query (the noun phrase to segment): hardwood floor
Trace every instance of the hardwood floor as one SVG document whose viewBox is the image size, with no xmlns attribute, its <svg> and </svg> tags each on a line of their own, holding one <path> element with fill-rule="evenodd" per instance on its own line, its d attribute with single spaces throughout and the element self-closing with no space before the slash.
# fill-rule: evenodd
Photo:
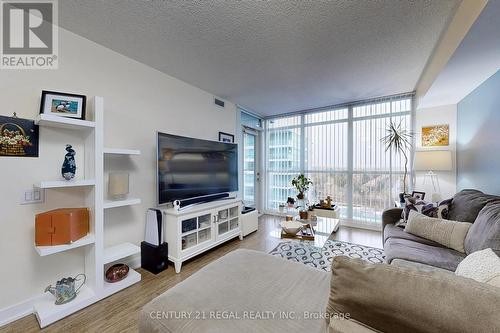
<svg viewBox="0 0 500 333">
<path fill-rule="evenodd" d="M 35 315 L 28 316 L 1 328 L 0 333 L 56 332 L 138 332 L 138 314 L 141 308 L 151 300 L 191 275 L 207 264 L 229 252 L 239 248 L 252 249 L 268 253 L 281 242 L 279 238 L 279 219 L 272 216 L 264 215 L 259 218 L 259 230 L 245 238 L 241 241 L 237 238 L 183 264 L 181 273 L 176 275 L 172 266 L 162 273 L 155 275 L 141 269 L 137 270 L 143 275 L 141 282 L 57 322 L 40 331 Z M 382 247 L 381 233 L 379 232 L 341 226 L 335 235 L 333 239 L 375 247 Z"/>
</svg>

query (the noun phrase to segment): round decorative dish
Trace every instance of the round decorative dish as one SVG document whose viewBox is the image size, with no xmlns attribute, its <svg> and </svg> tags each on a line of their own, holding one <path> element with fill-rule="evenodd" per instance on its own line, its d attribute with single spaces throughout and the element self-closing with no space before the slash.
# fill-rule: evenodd
<svg viewBox="0 0 500 333">
<path fill-rule="evenodd" d="M 285 232 L 286 233 L 290 235 L 295 235 L 302 229 L 303 225 L 303 224 L 297 221 L 282 221 L 280 224 L 282 228 Z"/>
<path fill-rule="evenodd" d="M 105 275 L 105 280 L 110 283 L 114 283 L 123 280 L 128 275 L 129 271 L 129 267 L 125 264 L 115 264 L 107 269 Z"/>
</svg>

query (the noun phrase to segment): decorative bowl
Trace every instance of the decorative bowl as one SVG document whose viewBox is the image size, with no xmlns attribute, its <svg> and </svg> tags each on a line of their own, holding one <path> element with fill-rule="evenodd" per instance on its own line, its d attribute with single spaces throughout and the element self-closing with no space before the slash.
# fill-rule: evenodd
<svg viewBox="0 0 500 333">
<path fill-rule="evenodd" d="M 114 283 L 123 280 L 128 275 L 129 271 L 129 267 L 125 264 L 115 264 L 107 269 L 105 275 L 105 280 L 110 283 Z"/>
<path fill-rule="evenodd" d="M 284 221 L 280 223 L 280 224 L 285 233 L 291 235 L 295 235 L 302 229 L 303 225 L 303 224 L 298 221 Z"/>
</svg>

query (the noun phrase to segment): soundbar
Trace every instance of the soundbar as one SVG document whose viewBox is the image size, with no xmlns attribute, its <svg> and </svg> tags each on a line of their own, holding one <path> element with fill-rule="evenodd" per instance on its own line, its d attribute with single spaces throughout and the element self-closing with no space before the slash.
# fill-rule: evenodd
<svg viewBox="0 0 500 333">
<path fill-rule="evenodd" d="M 221 194 L 217 194 L 200 197 L 181 200 L 175 200 L 173 203 L 174 209 L 178 210 L 179 211 L 189 206 L 200 203 L 204 203 L 218 200 L 222 199 L 229 198 L 229 193 L 219 193 Z"/>
</svg>

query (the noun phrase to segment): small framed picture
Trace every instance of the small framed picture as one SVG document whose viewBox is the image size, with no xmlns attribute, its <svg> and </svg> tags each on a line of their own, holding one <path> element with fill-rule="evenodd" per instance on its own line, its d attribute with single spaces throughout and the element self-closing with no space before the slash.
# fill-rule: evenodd
<svg viewBox="0 0 500 333">
<path fill-rule="evenodd" d="M 40 114 L 49 114 L 58 116 L 65 117 L 80 119 L 85 119 L 86 96 L 82 95 L 63 93 L 59 92 L 47 91 L 44 90 L 41 97 Z"/>
<path fill-rule="evenodd" d="M 412 192 L 412 197 L 419 200 L 423 200 L 425 197 L 425 192 L 415 191 Z"/>
<path fill-rule="evenodd" d="M 229 143 L 234 143 L 234 135 L 222 132 L 219 132 L 219 140 L 220 142 Z"/>
</svg>

